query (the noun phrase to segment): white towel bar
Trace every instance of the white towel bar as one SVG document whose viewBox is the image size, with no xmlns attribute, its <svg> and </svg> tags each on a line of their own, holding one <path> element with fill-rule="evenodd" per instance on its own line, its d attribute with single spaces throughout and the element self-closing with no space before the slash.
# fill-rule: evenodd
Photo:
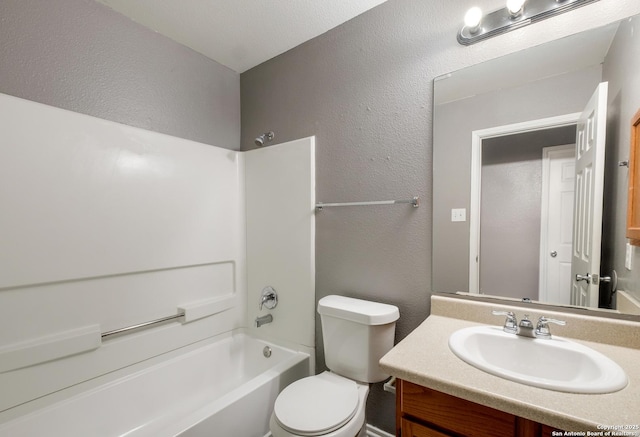
<svg viewBox="0 0 640 437">
<path fill-rule="evenodd" d="M 415 208 L 419 208 L 419 197 L 417 196 L 411 199 L 407 200 L 396 200 L 374 201 L 353 202 L 335 203 L 324 203 L 320 202 L 316 204 L 316 209 L 319 211 L 323 210 L 323 208 L 328 207 L 359 206 L 385 205 L 398 204 L 411 204 Z"/>
</svg>

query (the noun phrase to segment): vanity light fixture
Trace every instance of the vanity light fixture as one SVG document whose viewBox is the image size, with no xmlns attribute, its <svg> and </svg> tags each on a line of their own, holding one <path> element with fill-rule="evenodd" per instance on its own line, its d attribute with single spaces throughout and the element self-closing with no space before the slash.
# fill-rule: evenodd
<svg viewBox="0 0 640 437">
<path fill-rule="evenodd" d="M 509 14 L 512 19 L 519 17 L 522 13 L 524 8 L 524 5 L 526 0 L 507 0 L 506 5 L 507 11 L 508 9 Z"/>
<path fill-rule="evenodd" d="M 464 26 L 457 35 L 458 42 L 463 45 L 470 45 L 482 40 L 492 37 L 577 8 L 599 0 L 507 0 L 505 8 L 490 13 L 483 17 L 480 9 L 476 7 L 469 9 L 465 16 Z"/>
<path fill-rule="evenodd" d="M 477 34 L 480 29 L 480 25 L 482 20 L 482 10 L 478 7 L 472 7 L 466 12 L 464 19 L 465 27 L 471 35 Z"/>
</svg>

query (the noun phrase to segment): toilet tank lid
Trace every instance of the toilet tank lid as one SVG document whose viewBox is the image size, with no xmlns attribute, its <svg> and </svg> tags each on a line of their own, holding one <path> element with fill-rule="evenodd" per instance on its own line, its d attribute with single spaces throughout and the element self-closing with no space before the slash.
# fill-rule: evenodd
<svg viewBox="0 0 640 437">
<path fill-rule="evenodd" d="M 393 305 L 334 295 L 330 295 L 319 299 L 317 310 L 319 314 L 331 316 L 348 320 L 367 325 L 380 325 L 395 322 L 399 317 L 399 311 L 397 307 Z"/>
</svg>

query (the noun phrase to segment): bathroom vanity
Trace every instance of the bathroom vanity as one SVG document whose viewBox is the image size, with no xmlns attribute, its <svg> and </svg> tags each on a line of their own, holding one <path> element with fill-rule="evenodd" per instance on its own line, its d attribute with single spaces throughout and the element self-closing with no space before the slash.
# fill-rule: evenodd
<svg viewBox="0 0 640 437">
<path fill-rule="evenodd" d="M 468 436 L 484 437 L 489 436 L 520 436 L 524 437 L 545 436 L 551 436 L 555 428 L 521 417 L 456 397 L 406 381 L 398 380 L 396 386 L 397 392 L 396 396 L 397 427 L 396 434 L 405 437 L 419 437 L 446 436 L 452 433 Z"/>
<path fill-rule="evenodd" d="M 566 338 L 589 347 L 611 359 L 624 369 L 629 381 L 626 388 L 607 394 L 583 394 L 555 391 L 514 382 L 485 372 L 464 362 L 451 351 L 448 344 L 449 337 L 458 330 L 474 326 L 490 325 L 501 327 L 504 318 L 492 316 L 491 310 L 510 310 L 521 316 L 526 313 L 536 319 L 544 314 L 537 308 L 505 305 L 434 295 L 432 299 L 431 315 L 417 328 L 380 360 L 381 368 L 397 378 L 397 435 L 418 437 L 450 435 L 481 436 L 546 436 L 560 430 L 576 433 L 601 432 L 606 435 L 606 427 L 615 427 L 628 433 L 618 435 L 640 435 L 640 412 L 637 408 L 637 401 L 640 397 L 640 347 L 639 324 L 633 321 L 609 319 L 578 314 L 543 312 L 547 316 L 567 320 L 567 326 L 553 327 L 553 335 Z"/>
</svg>

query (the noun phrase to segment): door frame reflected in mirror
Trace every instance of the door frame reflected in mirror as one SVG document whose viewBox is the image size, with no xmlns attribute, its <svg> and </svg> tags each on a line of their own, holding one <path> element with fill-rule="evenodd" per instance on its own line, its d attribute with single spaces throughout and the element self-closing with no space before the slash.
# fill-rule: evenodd
<svg viewBox="0 0 640 437">
<path fill-rule="evenodd" d="M 568 114 L 489 128 L 472 131 L 471 150 L 471 183 L 470 188 L 471 196 L 469 220 L 470 229 L 469 246 L 469 294 L 480 294 L 480 237 L 481 233 L 480 206 L 481 194 L 482 142 L 491 138 L 569 126 L 576 125 L 581 113 Z"/>
</svg>

